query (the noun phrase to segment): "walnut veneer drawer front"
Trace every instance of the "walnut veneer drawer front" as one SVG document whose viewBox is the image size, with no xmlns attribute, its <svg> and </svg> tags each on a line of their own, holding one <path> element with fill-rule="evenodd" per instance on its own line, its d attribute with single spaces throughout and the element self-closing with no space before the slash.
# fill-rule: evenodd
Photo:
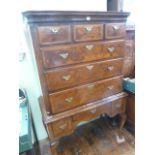
<svg viewBox="0 0 155 155">
<path fill-rule="evenodd" d="M 56 113 L 71 109 L 80 105 L 89 103 L 108 96 L 113 95 L 122 91 L 122 80 L 120 77 L 116 77 L 108 80 L 104 80 L 89 84 L 69 89 L 51 94 L 49 96 L 51 106 L 53 114 L 54 113 Z"/>
<path fill-rule="evenodd" d="M 38 27 L 39 41 L 41 45 L 55 44 L 62 43 L 66 43 L 71 42 L 71 30 L 69 25 L 52 25 L 50 26 L 40 26 Z"/>
<path fill-rule="evenodd" d="M 83 41 L 99 40 L 102 40 L 103 38 L 103 24 L 84 24 L 82 25 L 74 25 L 73 32 L 74 30 L 74 39 L 76 42 Z"/>
<path fill-rule="evenodd" d="M 88 64 L 80 65 L 75 66 L 62 69 L 59 69 L 53 70 L 46 72 L 46 76 L 48 89 L 50 91 L 56 91 L 56 90 L 68 88 L 74 86 L 85 83 L 92 82 L 106 78 L 122 74 L 123 59 L 121 58 L 112 60 L 97 62 Z"/>
<path fill-rule="evenodd" d="M 108 23 L 110 24 L 105 24 L 105 39 L 114 39 L 121 38 L 125 37 L 125 34 L 126 28 L 124 23 Z"/>
<path fill-rule="evenodd" d="M 43 57 L 43 61 L 45 68 L 49 68 L 56 67 L 73 64 L 84 62 L 87 62 L 97 60 L 105 59 L 109 58 L 109 59 L 113 58 L 122 57 L 124 56 L 124 41 L 120 40 L 118 41 L 113 41 L 94 43 L 81 44 L 69 45 L 62 45 L 53 47 L 41 48 L 42 55 Z"/>
<path fill-rule="evenodd" d="M 106 113 L 110 113 L 111 109 L 111 103 L 107 103 L 109 104 L 105 104 L 99 107 L 95 108 L 94 108 L 90 110 L 85 111 L 78 114 L 75 114 L 73 117 L 73 121 L 77 121 L 75 122 L 79 121 L 77 122 L 84 121 L 88 121 L 99 116 L 100 115 Z"/>
<path fill-rule="evenodd" d="M 72 121 L 71 117 L 67 117 L 69 118 L 65 118 L 60 120 L 53 123 L 52 122 L 52 126 L 53 132 L 55 137 L 59 136 L 63 136 L 69 134 L 71 133 L 69 132 L 71 132 L 73 128 L 72 127 Z"/>
</svg>

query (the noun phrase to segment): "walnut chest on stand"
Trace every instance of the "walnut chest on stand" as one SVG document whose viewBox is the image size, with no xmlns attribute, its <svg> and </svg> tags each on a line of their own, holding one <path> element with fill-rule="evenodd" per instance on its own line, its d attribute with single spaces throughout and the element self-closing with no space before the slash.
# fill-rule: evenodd
<svg viewBox="0 0 155 155">
<path fill-rule="evenodd" d="M 122 128 L 126 119 L 125 110 L 126 112 L 126 98 L 127 94 L 123 91 L 123 75 L 122 71 L 124 62 L 126 25 L 125 24 L 127 17 L 130 13 L 120 12 L 88 12 L 66 11 L 28 11 L 23 13 L 25 19 L 29 26 L 29 30 L 31 37 L 38 69 L 38 70 L 43 97 L 39 100 L 42 102 L 41 107 L 44 123 L 48 132 L 49 137 L 51 141 L 51 151 L 56 146 L 60 137 L 71 134 L 79 123 L 84 121 L 88 121 L 97 117 L 103 114 L 105 114 L 111 117 L 120 114 L 121 121 L 120 122 L 120 128 Z"/>
</svg>

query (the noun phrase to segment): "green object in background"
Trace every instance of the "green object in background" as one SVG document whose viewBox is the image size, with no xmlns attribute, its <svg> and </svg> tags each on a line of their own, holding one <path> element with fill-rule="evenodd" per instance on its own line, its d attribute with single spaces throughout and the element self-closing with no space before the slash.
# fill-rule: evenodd
<svg viewBox="0 0 155 155">
<path fill-rule="evenodd" d="M 123 80 L 123 86 L 124 90 L 129 91 L 127 92 L 135 93 L 135 79 L 125 78 Z"/>
<path fill-rule="evenodd" d="M 28 105 L 24 103 L 23 103 L 21 104 L 20 105 L 21 119 L 20 126 L 21 124 L 19 139 L 19 153 L 21 153 L 32 149 L 33 147 L 32 141 L 31 128 L 31 124 L 30 113 L 28 107 Z"/>
</svg>

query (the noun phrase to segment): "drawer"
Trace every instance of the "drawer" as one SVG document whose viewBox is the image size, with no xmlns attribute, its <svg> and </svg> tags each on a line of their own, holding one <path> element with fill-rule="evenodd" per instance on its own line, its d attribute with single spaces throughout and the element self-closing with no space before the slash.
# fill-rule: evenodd
<svg viewBox="0 0 155 155">
<path fill-rule="evenodd" d="M 123 81 L 122 82 L 123 78 L 121 77 L 116 77 L 114 78 L 105 80 L 105 97 L 107 97 L 121 92 L 123 89 L 122 83 Z"/>
<path fill-rule="evenodd" d="M 74 34 L 74 41 L 78 42 L 81 41 L 85 41 L 98 40 L 102 40 L 103 38 L 103 24 L 85 24 L 81 25 L 74 25 L 73 29 L 74 33 L 73 36 Z"/>
<path fill-rule="evenodd" d="M 58 92 L 50 94 L 49 97 L 51 105 L 52 111 L 54 113 L 56 113 L 71 109 L 81 105 L 86 104 L 90 102 L 96 101 L 96 100 L 104 98 L 104 80 L 85 85 L 79 86 L 74 88 L 68 89 Z"/>
<path fill-rule="evenodd" d="M 62 43 L 66 43 L 71 42 L 71 30 L 69 25 L 51 25 L 49 26 L 39 26 L 38 29 L 39 41 L 41 45 L 55 44 Z"/>
<path fill-rule="evenodd" d="M 88 43 L 86 44 L 65 45 L 62 45 L 53 47 L 41 48 L 41 50 L 43 58 L 43 63 L 45 67 L 46 68 L 50 68 L 62 66 L 66 65 L 75 64 L 83 62 L 89 62 L 87 61 L 97 60 L 103 58 L 102 47 L 103 49 L 102 44 L 104 43 Z"/>
<path fill-rule="evenodd" d="M 125 37 L 126 29 L 125 24 L 123 23 L 108 23 L 110 24 L 105 24 L 105 39 L 113 39 L 124 38 Z"/>
<path fill-rule="evenodd" d="M 107 113 L 109 113 L 111 110 L 111 104 L 109 103 L 110 104 L 105 104 L 99 107 L 95 108 L 94 108 L 90 110 L 85 111 L 78 114 L 75 114 L 73 117 L 73 121 L 76 121 L 76 123 L 79 122 L 84 121 L 88 121 L 97 117 L 102 114 Z"/>
<path fill-rule="evenodd" d="M 97 62 L 83 65 L 79 65 L 62 69 L 58 69 L 49 71 L 45 74 L 47 82 L 48 90 L 50 91 L 54 91 L 62 89 L 68 88 L 79 85 L 80 84 L 92 82 L 106 78 L 122 74 L 123 59 L 121 58 L 119 59 L 112 60 Z"/>
<path fill-rule="evenodd" d="M 108 58 L 112 59 L 110 58 L 124 57 L 125 47 L 125 42 L 122 40 L 118 41 L 109 41 L 104 43 L 103 46 L 104 58 L 108 59 L 106 58 Z"/>
<path fill-rule="evenodd" d="M 112 116 L 116 116 L 114 115 L 125 112 L 126 108 L 127 98 L 123 98 L 112 102 Z"/>
<path fill-rule="evenodd" d="M 72 121 L 71 117 L 67 117 L 69 118 L 65 118 L 58 121 L 52 123 L 52 127 L 54 136 L 56 137 L 63 136 L 69 134 L 70 134 L 70 133 L 73 129 L 72 125 Z"/>
</svg>

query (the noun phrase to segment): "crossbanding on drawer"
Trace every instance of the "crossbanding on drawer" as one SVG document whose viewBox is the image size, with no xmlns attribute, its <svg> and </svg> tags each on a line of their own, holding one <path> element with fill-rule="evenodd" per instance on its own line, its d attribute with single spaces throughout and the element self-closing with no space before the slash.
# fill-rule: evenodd
<svg viewBox="0 0 155 155">
<path fill-rule="evenodd" d="M 50 91 L 54 91 L 68 88 L 81 84 L 92 82 L 106 78 L 114 76 L 121 75 L 122 73 L 123 59 L 121 58 L 117 59 L 115 59 L 106 61 L 102 61 L 88 64 L 81 65 L 77 65 L 72 67 L 68 67 L 63 69 L 49 70 L 51 71 L 46 72 L 45 77 L 46 75 L 47 84 L 49 92 Z"/>
<path fill-rule="evenodd" d="M 74 108 L 83 104 L 86 104 L 103 98 L 106 96 L 113 95 L 122 91 L 121 82 L 122 84 L 122 79 L 119 75 L 119 77 L 112 78 L 107 80 L 97 81 L 99 82 L 92 83 L 85 85 L 80 86 L 69 89 L 64 90 L 59 92 L 53 93 L 49 95 L 50 105 L 51 103 L 51 109 L 53 113 L 56 113 L 60 112 Z M 108 80 L 108 84 L 106 84 L 107 82 Z"/>
</svg>

